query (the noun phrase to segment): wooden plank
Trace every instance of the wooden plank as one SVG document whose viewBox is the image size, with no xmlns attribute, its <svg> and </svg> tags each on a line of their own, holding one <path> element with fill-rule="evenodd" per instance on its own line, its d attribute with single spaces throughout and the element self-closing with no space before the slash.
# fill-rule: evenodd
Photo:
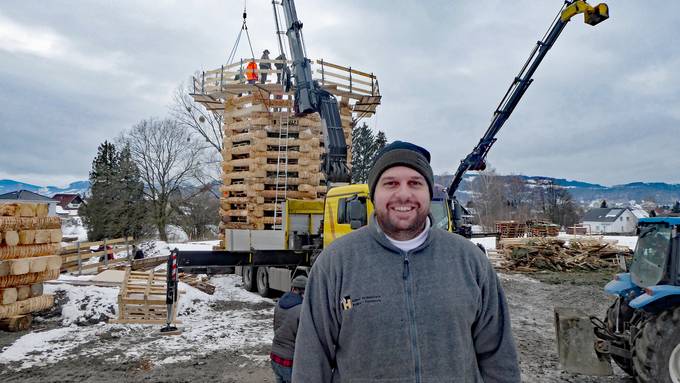
<svg viewBox="0 0 680 383">
<path fill-rule="evenodd" d="M 317 59 L 316 62 L 317 64 L 321 64 L 324 66 L 329 66 L 329 67 L 348 72 L 351 72 L 355 74 L 375 79 L 376 77 L 375 75 L 349 68 L 345 67 L 325 61 Z"/>
<path fill-rule="evenodd" d="M 83 261 L 94 257 L 106 255 L 107 251 L 105 250 L 92 252 L 88 249 L 84 249 L 86 250 L 80 252 L 80 257 Z M 77 261 L 78 257 L 78 253 L 73 253 L 69 254 L 60 254 L 65 263 Z"/>
<path fill-rule="evenodd" d="M 320 81 L 325 81 L 325 77 L 328 76 L 345 80 L 350 81 L 353 83 L 357 83 L 370 86 L 375 86 L 371 82 L 360 80 L 355 77 L 350 78 L 349 76 L 344 76 L 331 72 L 327 71 L 323 71 L 317 68 L 316 72 L 320 74 L 323 74 L 324 78 Z"/>
<path fill-rule="evenodd" d="M 102 241 L 90 242 L 80 242 L 80 249 L 103 245 L 104 243 L 109 244 L 115 244 L 122 243 L 126 242 L 126 238 L 128 243 L 133 243 L 133 237 L 129 237 L 125 238 L 108 239 Z M 75 250 L 79 249 L 77 244 L 73 245 L 66 246 L 62 248 L 62 252 L 67 251 Z"/>
<path fill-rule="evenodd" d="M 98 281 L 90 280 L 63 280 L 59 279 L 61 280 L 46 281 L 43 283 L 48 284 L 57 285 L 64 284 L 76 286 L 90 286 L 111 287 L 118 287 L 123 286 L 121 282 Z"/>
<path fill-rule="evenodd" d="M 338 88 L 342 88 L 347 90 L 349 92 L 359 95 L 366 95 L 368 96 L 373 95 L 373 91 L 362 88 L 353 86 L 350 88 L 349 84 L 343 84 L 327 80 L 325 80 L 323 85 L 328 85 L 328 84 L 337 86 Z"/>
<path fill-rule="evenodd" d="M 108 321 L 110 323 L 123 324 L 152 324 L 157 325 L 166 324 L 166 320 L 162 319 L 113 319 Z M 173 319 L 171 323 L 174 324 L 182 324 L 182 321 L 175 319 Z"/>
<path fill-rule="evenodd" d="M 61 269 L 65 270 L 70 272 L 78 270 L 77 262 L 70 262 L 68 263 L 62 264 Z M 100 262 L 91 264 L 81 265 L 83 270 L 93 269 L 104 266 L 104 262 Z M 129 261 L 126 259 L 115 259 L 113 260 L 108 260 L 108 266 L 118 265 Z"/>
</svg>

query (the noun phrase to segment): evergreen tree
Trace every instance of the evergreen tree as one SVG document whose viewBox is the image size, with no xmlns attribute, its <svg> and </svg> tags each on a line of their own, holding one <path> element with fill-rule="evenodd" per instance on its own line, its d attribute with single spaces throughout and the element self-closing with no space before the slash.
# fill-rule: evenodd
<svg viewBox="0 0 680 383">
<path fill-rule="evenodd" d="M 601 208 L 608 208 L 606 200 L 602 200 L 600 207 Z"/>
<path fill-rule="evenodd" d="M 89 177 L 91 190 L 90 195 L 85 204 L 81 206 L 79 213 L 87 229 L 89 240 L 94 241 L 100 240 L 106 238 L 112 238 L 115 216 L 110 207 L 113 205 L 115 200 L 113 186 L 116 182 L 116 171 L 117 155 L 115 145 L 106 141 L 99 146 L 97 155 L 93 161 Z"/>
<path fill-rule="evenodd" d="M 118 157 L 117 165 L 118 175 L 116 190 L 117 203 L 114 209 L 117 211 L 118 231 L 125 236 L 131 236 L 138 238 L 143 235 L 146 222 L 147 208 L 144 198 L 144 185 L 141 180 L 139 170 L 132 158 L 129 146 L 126 145 L 121 151 Z"/>
<path fill-rule="evenodd" d="M 375 160 L 375 158 L 380 151 L 387 145 L 387 138 L 384 132 L 382 131 L 378 131 L 378 132 L 373 143 L 372 149 L 373 153 L 370 163 L 372 167 L 372 165 Z"/>
<path fill-rule="evenodd" d="M 361 125 L 355 125 L 352 130 L 352 183 L 366 183 L 368 178 L 368 173 L 373 164 L 377 154 L 387 143 L 387 139 L 385 133 L 379 130 L 376 136 L 365 122 Z"/>
<path fill-rule="evenodd" d="M 372 146 L 373 146 L 374 137 L 372 132 L 366 123 L 359 125 L 354 125 L 352 131 L 352 158 L 351 162 L 352 166 L 352 183 L 363 183 L 367 182 L 368 172 L 372 164 L 373 152 Z"/>
<path fill-rule="evenodd" d="M 108 238 L 117 238 L 125 236 L 132 236 L 139 238 L 143 232 L 146 213 L 145 204 L 143 196 L 143 187 L 137 167 L 132 160 L 129 148 L 125 147 L 121 152 L 117 152 L 115 145 L 106 141 L 98 147 L 98 153 L 93 162 L 90 174 L 91 195 L 81 207 L 79 212 L 88 231 L 88 240 L 96 241 Z"/>
</svg>

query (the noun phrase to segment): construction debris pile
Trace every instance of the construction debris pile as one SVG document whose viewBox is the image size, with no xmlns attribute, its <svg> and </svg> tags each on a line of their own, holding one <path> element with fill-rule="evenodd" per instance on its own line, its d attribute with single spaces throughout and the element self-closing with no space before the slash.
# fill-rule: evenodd
<svg viewBox="0 0 680 383">
<path fill-rule="evenodd" d="M 32 203 L 12 203 L 8 204 L 0 204 L 0 328 L 11 331 L 25 330 L 31 323 L 31 313 L 48 309 L 53 306 L 54 300 L 53 295 L 43 295 L 43 281 L 59 279 L 61 260 L 59 253 L 62 234 L 60 218 L 56 217 L 48 217 L 48 205 Z"/>
<path fill-rule="evenodd" d="M 562 271 L 587 271 L 608 268 L 616 265 L 617 259 L 617 254 L 632 255 L 632 251 L 628 247 L 617 246 L 615 241 L 606 241 L 599 239 L 574 239 L 569 241 L 553 238 L 535 238 L 504 239 L 499 242 L 498 250 L 504 257 L 501 268 L 515 271 L 530 272 L 541 270 Z"/>
</svg>

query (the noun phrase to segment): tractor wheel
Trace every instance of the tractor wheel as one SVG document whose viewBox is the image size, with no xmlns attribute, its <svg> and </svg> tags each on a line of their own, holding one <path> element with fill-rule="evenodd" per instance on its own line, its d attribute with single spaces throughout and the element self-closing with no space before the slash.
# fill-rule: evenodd
<svg viewBox="0 0 680 383">
<path fill-rule="evenodd" d="M 605 321 L 605 326 L 606 324 L 608 330 L 612 332 L 616 332 L 616 315 L 618 309 L 620 317 L 624 315 L 618 304 L 617 303 L 621 300 L 617 300 L 617 302 L 615 302 L 608 308 Z M 630 375 L 634 375 L 633 360 L 625 358 L 615 355 L 611 354 L 611 359 L 625 372 Z M 621 318 L 623 323 L 624 320 L 625 322 L 625 318 Z"/>
<path fill-rule="evenodd" d="M 635 342 L 633 349 L 633 360 L 638 383 L 680 383 L 680 307 L 673 310 L 664 311 L 649 320 L 642 329 L 642 334 Z"/>
<path fill-rule="evenodd" d="M 243 287 L 245 290 L 253 292 L 256 288 L 256 284 L 255 280 L 256 276 L 257 268 L 252 266 L 244 266 L 242 270 L 242 275 Z"/>
<path fill-rule="evenodd" d="M 257 270 L 257 276 L 256 280 L 257 284 L 257 290 L 259 294 L 263 297 L 268 297 L 270 293 L 270 290 L 268 276 L 268 271 L 266 267 L 259 267 Z"/>
</svg>

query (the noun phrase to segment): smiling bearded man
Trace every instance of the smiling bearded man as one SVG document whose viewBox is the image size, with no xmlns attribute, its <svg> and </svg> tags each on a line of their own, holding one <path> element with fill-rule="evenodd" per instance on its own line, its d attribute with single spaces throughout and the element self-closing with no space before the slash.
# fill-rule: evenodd
<svg viewBox="0 0 680 383">
<path fill-rule="evenodd" d="M 431 226 L 429 210 L 433 189 L 433 174 L 428 150 L 413 144 L 397 141 L 381 150 L 369 174 L 369 191 L 376 211 L 369 225 L 337 239 L 319 255 L 311 270 L 301 314 L 294 357 L 293 383 L 344 382 L 423 382 L 514 382 L 520 382 L 520 374 L 505 297 L 497 277 L 484 253 L 471 242 L 457 235 Z"/>
</svg>

